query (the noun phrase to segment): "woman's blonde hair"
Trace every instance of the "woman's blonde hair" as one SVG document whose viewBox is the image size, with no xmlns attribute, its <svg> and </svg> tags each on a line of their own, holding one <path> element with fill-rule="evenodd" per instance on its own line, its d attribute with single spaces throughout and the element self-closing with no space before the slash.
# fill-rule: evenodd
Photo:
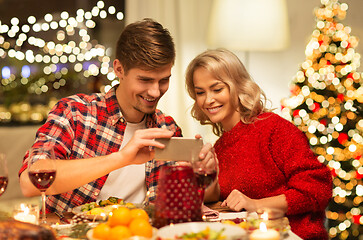
<svg viewBox="0 0 363 240">
<path fill-rule="evenodd" d="M 188 66 L 186 73 L 186 87 L 189 94 L 196 101 L 196 96 L 193 78 L 195 70 L 201 67 L 205 68 L 209 72 L 217 79 L 225 83 L 229 88 L 232 106 L 234 106 L 240 114 L 242 122 L 248 124 L 253 122 L 260 113 L 269 111 L 266 107 L 266 97 L 264 93 L 261 89 L 252 79 L 244 66 L 237 56 L 231 52 L 225 49 L 220 48 L 213 50 L 208 50 L 195 57 Z M 218 136 L 221 136 L 223 132 L 223 128 L 221 123 L 212 123 L 209 119 L 198 106 L 195 101 L 192 107 L 191 112 L 192 116 L 203 125 L 209 124 L 213 126 L 213 133 Z"/>
</svg>

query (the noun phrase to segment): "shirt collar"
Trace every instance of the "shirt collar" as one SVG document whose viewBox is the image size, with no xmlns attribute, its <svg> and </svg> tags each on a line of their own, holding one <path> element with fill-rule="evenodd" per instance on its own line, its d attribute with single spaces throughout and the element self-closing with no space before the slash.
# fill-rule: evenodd
<svg viewBox="0 0 363 240">
<path fill-rule="evenodd" d="M 105 94 L 105 99 L 106 103 L 107 111 L 109 115 L 108 120 L 109 121 L 111 125 L 115 125 L 119 120 L 124 123 L 126 122 L 126 120 L 123 116 L 118 103 L 116 95 L 116 89 L 118 85 L 117 85 L 113 87 Z"/>
</svg>

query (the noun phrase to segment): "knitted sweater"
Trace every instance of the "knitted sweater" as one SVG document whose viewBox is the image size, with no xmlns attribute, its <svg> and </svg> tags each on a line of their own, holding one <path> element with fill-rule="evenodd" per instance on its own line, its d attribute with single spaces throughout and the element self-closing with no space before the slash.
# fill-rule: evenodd
<svg viewBox="0 0 363 240">
<path fill-rule="evenodd" d="M 328 239 L 327 232 L 324 227 L 325 210 L 332 196 L 332 177 L 328 168 L 319 162 L 309 146 L 306 136 L 296 126 L 274 113 L 262 113 L 254 123 L 250 124 L 239 123 L 232 129 L 221 136 L 215 144 L 216 153 L 219 160 L 219 182 L 221 190 L 221 200 L 225 199 L 233 189 L 237 189 L 252 199 L 259 199 L 284 194 L 287 200 L 288 208 L 286 215 L 289 220 L 292 231 L 304 239 Z"/>
</svg>

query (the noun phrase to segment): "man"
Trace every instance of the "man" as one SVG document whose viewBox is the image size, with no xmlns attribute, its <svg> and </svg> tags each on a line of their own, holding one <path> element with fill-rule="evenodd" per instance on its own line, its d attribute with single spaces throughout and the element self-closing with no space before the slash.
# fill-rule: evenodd
<svg viewBox="0 0 363 240">
<path fill-rule="evenodd" d="M 64 211 L 75 206 L 101 199 L 106 199 L 110 196 L 120 197 L 127 201 L 141 203 L 147 194 L 150 200 L 154 200 L 158 173 L 161 166 L 168 163 L 153 161 L 154 147 L 164 148 L 164 145 L 154 140 L 156 138 L 169 138 L 173 136 L 181 136 L 181 130 L 172 118 L 165 115 L 156 108 L 158 101 L 168 89 L 171 75 L 171 69 L 175 60 L 175 46 L 168 30 L 158 23 L 150 19 L 143 20 L 126 26 L 117 43 L 116 58 L 113 63 L 114 70 L 121 83 L 105 94 L 94 94 L 88 95 L 80 94 L 61 99 L 51 111 L 46 122 L 38 131 L 32 149 L 41 148 L 46 145 L 53 145 L 57 164 L 57 171 L 55 181 L 46 192 L 49 196 L 47 200 L 47 212 Z M 33 186 L 29 179 L 26 167 L 29 157 L 29 150 L 24 158 L 23 165 L 19 172 L 21 189 L 25 196 L 39 195 L 40 191 Z M 201 159 L 211 152 L 211 145 L 206 143 L 200 154 Z"/>
</svg>

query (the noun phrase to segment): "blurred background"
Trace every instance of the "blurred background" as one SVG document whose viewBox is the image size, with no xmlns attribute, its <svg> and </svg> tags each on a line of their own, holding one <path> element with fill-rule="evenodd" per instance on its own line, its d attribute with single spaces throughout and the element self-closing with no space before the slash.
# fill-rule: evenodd
<svg viewBox="0 0 363 240">
<path fill-rule="evenodd" d="M 362 215 L 363 177 L 362 158 L 362 70 L 360 57 L 363 51 L 358 39 L 363 38 L 363 1 L 359 0 L 257 0 L 253 1 L 235 0 L 69 0 L 58 1 L 20 0 L 0 0 L 0 152 L 7 152 L 10 179 L 8 190 L 0 197 L 0 201 L 12 200 L 21 197 L 17 176 L 23 155 L 34 139 L 35 132 L 46 117 L 49 110 L 58 99 L 77 93 L 104 92 L 117 83 L 112 67 L 117 38 L 126 24 L 148 17 L 156 20 L 168 28 L 175 40 L 177 55 L 169 89 L 158 105 L 161 110 L 174 118 L 183 130 L 184 137 L 192 137 L 197 133 L 201 134 L 205 141 L 213 143 L 216 139 L 209 126 L 202 126 L 190 117 L 190 108 L 193 102 L 185 92 L 184 75 L 187 65 L 195 56 L 208 48 L 225 47 L 236 53 L 245 65 L 253 78 L 265 92 L 274 111 L 297 125 L 307 136 L 320 161 L 330 167 L 334 178 L 333 199 L 327 214 L 329 221 L 328 231 L 333 239 L 361 239 L 363 219 Z"/>
</svg>

